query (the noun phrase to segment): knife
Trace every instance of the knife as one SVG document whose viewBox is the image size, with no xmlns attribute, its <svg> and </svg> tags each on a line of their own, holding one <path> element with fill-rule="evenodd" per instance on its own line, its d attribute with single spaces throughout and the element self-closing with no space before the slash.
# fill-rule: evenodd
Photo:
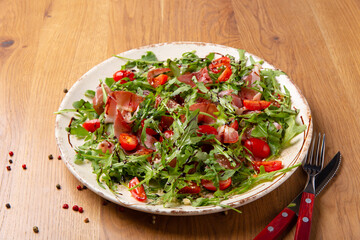
<svg viewBox="0 0 360 240">
<path fill-rule="evenodd" d="M 301 198 L 303 191 L 301 191 L 295 199 L 284 209 L 253 239 L 256 240 L 271 240 L 275 239 L 280 236 L 289 225 L 292 221 L 292 220 L 298 216 Z M 340 165 L 341 161 L 341 155 L 339 151 L 328 164 L 325 168 L 323 168 L 315 178 L 315 187 L 316 185 L 315 193 L 316 197 L 324 188 L 333 177 L 337 171 Z"/>
</svg>

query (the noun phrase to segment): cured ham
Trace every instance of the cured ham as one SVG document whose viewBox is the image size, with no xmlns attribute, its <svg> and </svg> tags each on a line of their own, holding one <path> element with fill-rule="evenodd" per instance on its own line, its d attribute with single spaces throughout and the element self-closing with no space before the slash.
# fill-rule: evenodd
<svg viewBox="0 0 360 240">
<path fill-rule="evenodd" d="M 192 73 L 186 73 L 178 77 L 178 80 L 181 82 L 188 84 L 193 87 L 196 86 L 192 79 L 195 76 L 197 80 L 197 81 L 202 82 L 205 84 L 210 83 L 212 83 L 212 81 L 208 73 L 208 72 L 207 68 L 202 68 L 200 71 Z"/>
<path fill-rule="evenodd" d="M 201 70 L 195 73 L 194 74 L 196 78 L 199 82 L 203 82 L 204 84 L 208 83 L 212 83 L 212 81 L 208 73 L 208 72 L 207 68 L 202 68 Z"/>
<path fill-rule="evenodd" d="M 107 100 L 105 108 L 105 123 L 114 123 L 117 113 L 117 104 L 115 99 L 110 95 Z"/>
<path fill-rule="evenodd" d="M 227 95 L 230 95 L 232 97 L 232 101 L 231 103 L 235 110 L 236 114 L 240 115 L 246 110 L 243 106 L 242 98 L 237 95 L 232 93 L 234 91 L 232 90 L 223 90 L 225 91 L 221 91 L 218 95 L 219 97 L 223 97 Z"/>
<path fill-rule="evenodd" d="M 133 93 L 125 91 L 115 91 L 110 94 L 111 97 L 114 98 L 117 104 L 117 106 L 119 109 L 131 112 L 134 112 L 142 101 L 144 100 L 144 98 Z"/>
<path fill-rule="evenodd" d="M 124 115 L 128 115 L 129 113 L 133 113 L 138 107 L 141 102 L 142 102 L 144 98 L 133 93 L 125 91 L 116 91 L 109 94 L 105 108 L 105 121 L 106 123 L 110 123 L 114 122 L 117 114 L 117 110 L 120 110 Z M 130 121 L 128 117 L 127 119 L 128 123 Z"/>
<path fill-rule="evenodd" d="M 237 168 L 242 165 L 241 164 L 240 162 L 234 160 L 235 164 L 235 166 L 232 166 L 231 162 L 223 155 L 219 154 L 215 154 L 214 156 L 216 160 L 220 165 L 221 166 L 224 168 L 229 169 L 233 169 Z"/>
<path fill-rule="evenodd" d="M 261 98 L 261 93 L 255 90 L 248 88 L 255 87 L 256 87 L 260 89 L 261 92 L 263 90 L 261 86 L 255 83 L 258 81 L 260 81 L 260 70 L 261 66 L 257 65 L 254 65 L 254 67 L 251 73 L 243 79 L 247 82 L 247 88 L 243 88 L 240 92 L 240 97 L 243 99 L 254 100 L 259 101 Z"/>
<path fill-rule="evenodd" d="M 195 111 L 193 110 L 199 109 L 201 113 L 202 112 L 207 113 L 211 115 L 216 118 L 216 116 L 214 113 L 219 111 L 216 106 L 216 105 L 212 103 L 203 102 L 201 103 L 196 103 L 190 106 L 189 109 L 191 111 Z M 204 114 L 199 114 L 198 118 L 198 122 L 201 123 L 207 124 L 211 124 L 215 123 L 215 120 L 209 116 L 203 115 Z"/>
<path fill-rule="evenodd" d="M 114 135 L 118 138 L 121 133 L 131 133 L 132 131 L 131 127 L 124 119 L 120 111 L 118 110 L 117 109 L 117 114 L 114 123 Z"/>
<path fill-rule="evenodd" d="M 170 107 L 170 109 L 179 107 L 181 104 L 180 105 L 177 101 L 170 99 L 168 101 L 167 99 L 166 105 L 169 109 Z M 155 108 L 158 108 L 160 104 L 162 101 L 161 97 L 158 95 L 155 100 Z"/>
<path fill-rule="evenodd" d="M 194 73 L 186 73 L 176 78 L 179 80 L 179 81 L 187 84 L 191 86 L 191 87 L 195 87 L 196 85 L 192 80 L 193 75 L 194 77 Z"/>
<path fill-rule="evenodd" d="M 103 100 L 103 91 L 101 85 L 97 86 L 97 87 L 95 91 L 95 95 L 93 99 L 93 107 L 97 114 L 100 115 L 104 112 L 104 104 L 105 104 Z M 110 88 L 106 85 L 104 85 L 104 88 L 107 94 L 111 93 L 111 92 Z"/>
<path fill-rule="evenodd" d="M 226 125 L 223 125 L 217 128 L 217 130 L 218 134 L 216 136 L 217 140 L 218 140 L 223 143 L 234 143 L 238 141 L 239 137 L 238 132 L 233 128 Z"/>
<path fill-rule="evenodd" d="M 146 138 L 144 142 L 144 143 L 146 147 L 146 148 L 154 150 L 156 150 L 155 145 L 153 145 L 157 142 L 156 138 L 155 138 L 152 136 L 148 134 L 146 134 Z"/>
<path fill-rule="evenodd" d="M 105 140 L 103 141 L 99 144 L 98 148 L 102 150 L 103 153 L 106 153 L 107 151 L 111 154 L 113 152 L 115 145 L 112 143 L 108 141 Z"/>
</svg>

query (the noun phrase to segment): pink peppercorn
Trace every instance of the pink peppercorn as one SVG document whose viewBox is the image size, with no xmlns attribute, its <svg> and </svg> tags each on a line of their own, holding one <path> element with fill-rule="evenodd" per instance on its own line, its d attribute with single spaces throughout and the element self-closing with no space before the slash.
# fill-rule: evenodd
<svg viewBox="0 0 360 240">
<path fill-rule="evenodd" d="M 74 211 L 78 211 L 79 209 L 80 208 L 76 205 L 75 204 L 72 208 Z"/>
<path fill-rule="evenodd" d="M 62 208 L 63 206 L 63 209 L 68 209 L 69 207 L 69 205 L 67 204 L 63 204 Z"/>
<path fill-rule="evenodd" d="M 78 185 L 77 188 L 77 190 L 82 190 L 82 189 L 81 185 Z"/>
<path fill-rule="evenodd" d="M 83 213 L 83 211 L 84 211 L 82 207 L 79 207 L 78 211 L 80 212 L 78 213 Z"/>
<path fill-rule="evenodd" d="M 22 167 L 25 171 L 27 168 L 26 164 L 23 164 Z"/>
<path fill-rule="evenodd" d="M 13 151 L 10 151 L 9 153 L 9 157 L 10 155 L 11 157 L 14 155 Z"/>
</svg>

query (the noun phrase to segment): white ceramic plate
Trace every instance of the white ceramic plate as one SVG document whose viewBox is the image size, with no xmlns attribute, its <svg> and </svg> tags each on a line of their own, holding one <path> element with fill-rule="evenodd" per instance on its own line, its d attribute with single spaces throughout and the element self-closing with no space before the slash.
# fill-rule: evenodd
<svg viewBox="0 0 360 240">
<path fill-rule="evenodd" d="M 196 215 L 212 213 L 223 211 L 226 209 L 217 206 L 195 207 L 185 205 L 174 208 L 165 208 L 161 205 L 147 205 L 137 201 L 132 197 L 127 189 L 120 189 L 122 195 L 115 195 L 107 189 L 101 188 L 97 183 L 95 174 L 92 173 L 92 169 L 90 163 L 80 165 L 74 164 L 75 153 L 68 140 L 68 134 L 65 129 L 69 124 L 72 114 L 61 114 L 56 117 L 55 133 L 58 145 L 65 163 L 68 168 L 75 177 L 95 193 L 113 202 L 123 206 L 137 210 L 156 214 L 169 215 Z M 302 122 L 308 126 L 307 130 L 293 139 L 292 146 L 282 151 L 280 159 L 285 167 L 292 166 L 302 161 L 308 149 L 311 139 L 312 133 L 312 129 L 310 109 L 305 98 L 302 95 L 300 91 L 287 76 L 283 75 L 277 78 L 281 85 L 286 87 L 291 92 L 293 106 L 300 110 L 297 121 Z M 159 60 L 163 60 L 177 58 L 181 57 L 182 53 L 195 50 L 200 57 L 204 57 L 210 52 L 216 52 L 224 54 L 229 54 L 238 59 L 238 54 L 237 49 L 220 45 L 205 43 L 183 42 L 157 44 L 127 51 L 118 55 L 133 59 L 138 59 L 147 51 L 151 51 L 155 53 Z M 99 83 L 99 79 L 104 79 L 107 77 L 112 77 L 113 73 L 119 70 L 121 65 L 126 62 L 116 57 L 112 57 L 93 68 L 81 77 L 71 88 L 64 98 L 58 110 L 72 108 L 72 103 L 83 98 L 86 90 L 90 89 L 94 90 Z M 222 203 L 235 207 L 249 203 L 267 194 L 279 186 L 288 179 L 295 170 L 295 169 L 282 175 L 271 182 L 262 183 L 244 194 L 234 196 Z M 80 145 L 82 142 L 71 137 L 71 143 L 75 146 Z M 275 68 L 266 61 L 263 65 L 264 68 Z M 259 60 L 261 59 L 253 55 L 254 60 Z M 247 56 L 251 55 L 247 52 Z"/>
</svg>

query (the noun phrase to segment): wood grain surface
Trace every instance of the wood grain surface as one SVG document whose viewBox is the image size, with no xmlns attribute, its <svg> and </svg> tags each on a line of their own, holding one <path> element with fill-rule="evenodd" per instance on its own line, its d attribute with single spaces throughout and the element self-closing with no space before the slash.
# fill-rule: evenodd
<svg viewBox="0 0 360 240">
<path fill-rule="evenodd" d="M 342 165 L 336 177 L 316 199 L 314 208 L 311 239 L 360 239 L 360 173 L 360 156 L 359 152 L 360 120 L 360 2 L 356 0 L 300 0 L 296 1 L 280 0 L 232 0 L 215 1 L 165 0 L 159 1 L 123 0 L 0 0 L 0 7 L 0 239 L 252 239 L 295 197 L 305 184 L 306 176 L 300 168 L 292 176 L 288 181 L 266 196 L 240 208 L 242 215 L 232 211 L 201 216 L 185 217 L 156 216 L 127 209 L 111 203 L 103 205 L 104 200 L 89 190 L 78 191 L 76 187 L 79 183 L 58 158 L 59 153 L 54 136 L 55 112 L 65 95 L 63 88 L 69 89 L 86 71 L 115 54 L 137 47 L 161 42 L 184 41 L 196 41 L 216 43 L 244 49 L 263 58 L 288 73 L 307 99 L 312 111 L 316 131 L 326 132 L 327 137 L 326 162 L 340 149 L 343 156 Z M 82 205 L 84 213 L 61 209 L 64 203 Z M 282 238 L 293 239 L 295 230 L 294 224 Z M 39 233 L 33 233 L 33 226 L 39 227 Z M 10 150 L 14 152 L 13 158 L 7 154 Z M 6 203 L 12 204 L 10 210 L 5 207 Z M 22 164 L 27 164 L 27 170 L 22 169 Z M 56 188 L 56 184 L 61 184 L 61 191 Z M 90 223 L 84 223 L 84 218 L 89 218 Z M 49 154 L 54 156 L 53 160 L 48 159 Z M 11 171 L 6 170 L 6 166 L 11 166 Z"/>
</svg>

